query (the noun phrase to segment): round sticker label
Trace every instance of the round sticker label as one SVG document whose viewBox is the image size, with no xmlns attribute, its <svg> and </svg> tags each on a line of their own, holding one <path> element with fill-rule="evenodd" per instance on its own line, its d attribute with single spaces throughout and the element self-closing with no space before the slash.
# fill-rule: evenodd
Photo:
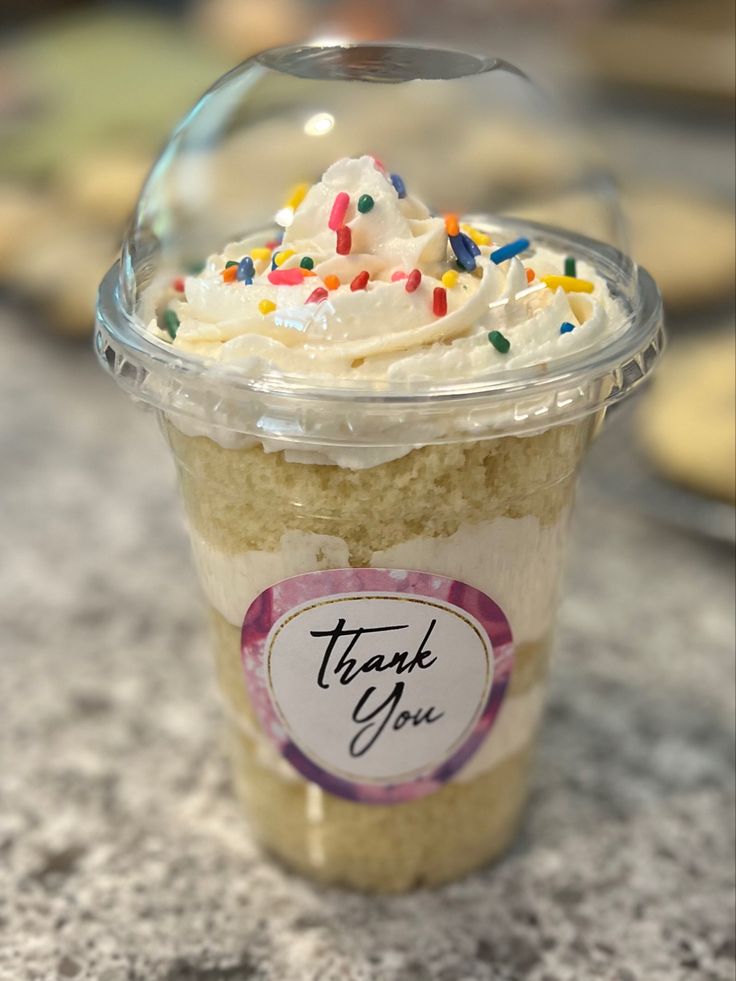
<svg viewBox="0 0 736 981">
<path fill-rule="evenodd" d="M 356 801 L 385 804 L 415 799 L 434 791 L 459 771 L 485 740 L 502 704 L 514 661 L 510 624 L 497 603 L 472 586 L 441 576 L 407 570 L 351 569 L 312 572 L 279 582 L 261 593 L 248 609 L 242 629 L 242 657 L 249 694 L 262 729 L 300 774 L 332 793 Z"/>
</svg>

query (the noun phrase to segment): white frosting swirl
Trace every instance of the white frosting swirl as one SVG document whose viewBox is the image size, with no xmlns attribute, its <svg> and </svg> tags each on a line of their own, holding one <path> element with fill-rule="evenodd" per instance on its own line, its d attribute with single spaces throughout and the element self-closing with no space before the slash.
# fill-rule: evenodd
<svg viewBox="0 0 736 981">
<path fill-rule="evenodd" d="M 185 298 L 171 304 L 181 321 L 173 346 L 184 351 L 245 367 L 275 368 L 289 374 L 312 377 L 396 380 L 467 379 L 545 361 L 598 343 L 611 326 L 613 301 L 594 269 L 580 263 L 579 275 L 594 283 L 593 294 L 578 294 L 548 289 L 539 277 L 562 272 L 563 256 L 537 250 L 532 258 L 536 279 L 529 285 L 521 258 L 516 257 L 497 265 L 487 258 L 498 244 L 481 246 L 476 272 L 460 272 L 456 284 L 446 290 L 447 315 L 433 315 L 433 293 L 445 271 L 457 269 L 442 217 L 432 217 L 424 205 L 409 196 L 400 199 L 392 183 L 371 157 L 336 161 L 299 205 L 277 251 L 292 251 L 280 269 L 296 269 L 306 255 L 314 261 L 313 273 L 296 285 L 276 285 L 269 281 L 270 260 L 258 259 L 253 284 L 223 282 L 225 262 L 239 260 L 263 240 L 247 240 L 230 244 L 221 255 L 212 257 L 201 274 L 186 278 Z M 342 191 L 351 196 L 345 222 L 353 238 L 348 255 L 336 254 L 336 233 L 327 225 L 335 197 Z M 332 274 L 342 283 L 321 302 L 307 303 L 308 296 Z M 407 292 L 405 280 L 391 281 L 392 274 L 419 269 L 423 276 L 417 291 Z M 491 329 L 501 330 L 512 344 L 506 355 L 487 341 Z M 352 291 L 350 282 L 364 269 L 371 276 L 365 289 Z M 374 207 L 363 215 L 356 206 L 362 194 L 373 197 Z M 258 308 L 262 300 L 270 300 L 277 308 L 264 315 Z M 566 321 L 574 325 L 574 331 L 561 335 L 559 326 Z"/>
<path fill-rule="evenodd" d="M 566 355 L 600 345 L 625 324 L 623 312 L 594 268 L 578 259 L 577 276 L 589 282 L 587 293 L 551 288 L 541 278 L 562 275 L 565 256 L 538 246 L 498 264 L 489 257 L 503 242 L 480 244 L 474 271 L 459 271 L 444 222 L 411 196 L 400 197 L 391 180 L 373 158 L 366 156 L 333 163 L 296 209 L 280 244 L 266 254 L 262 235 L 229 244 L 221 254 L 210 257 L 203 272 L 186 278 L 183 296 L 171 293 L 166 300 L 181 322 L 172 344 L 174 349 L 235 366 L 251 377 L 274 371 L 326 385 L 337 380 L 380 385 L 489 380 L 510 369 L 544 365 Z M 352 468 L 373 466 L 433 440 L 430 432 L 407 432 L 405 447 L 296 447 L 258 437 L 266 452 L 286 450 L 287 458 L 312 463 L 334 463 Z M 349 254 L 338 254 L 330 217 L 337 194 L 350 196 L 344 222 L 352 236 Z M 237 262 L 255 250 L 253 282 L 227 281 L 223 274 L 228 262 Z M 277 252 L 288 253 L 279 271 L 290 270 L 295 284 L 277 284 L 271 261 Z M 181 429 L 192 434 L 206 432 L 223 443 L 223 434 L 210 434 L 202 422 L 181 421 Z M 510 344 L 509 351 L 498 350 L 489 340 L 490 331 L 500 331 Z M 422 278 L 417 290 L 407 291 L 404 276 L 417 268 Z M 432 305 L 436 289 L 443 288 L 447 312 L 436 314 Z M 364 271 L 370 276 L 365 288 L 351 289 L 355 276 Z M 307 256 L 313 261 L 312 274 L 299 276 L 300 263 Z M 373 207 L 362 213 L 357 205 L 362 195 L 371 195 Z M 245 445 L 250 439 L 226 435 L 228 445 Z M 169 337 L 154 321 L 150 328 L 161 340 Z M 315 288 L 323 288 L 320 302 L 308 302 Z M 463 432 L 467 425 L 459 419 L 455 428 Z M 454 284 L 441 279 L 451 270 Z M 562 333 L 563 322 L 573 326 Z"/>
</svg>

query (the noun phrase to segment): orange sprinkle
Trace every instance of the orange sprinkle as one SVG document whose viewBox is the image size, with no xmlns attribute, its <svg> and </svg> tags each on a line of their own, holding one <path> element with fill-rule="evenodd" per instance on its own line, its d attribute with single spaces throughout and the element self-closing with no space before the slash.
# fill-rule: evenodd
<svg viewBox="0 0 736 981">
<path fill-rule="evenodd" d="M 340 285 L 340 280 L 338 276 L 333 274 L 328 274 L 330 275 L 325 276 L 323 281 L 325 285 L 329 290 L 333 290 L 337 289 Z"/>
<path fill-rule="evenodd" d="M 236 279 L 237 272 L 238 266 L 234 265 L 226 268 L 222 271 L 222 277 L 223 281 L 227 283 L 233 283 Z"/>
<path fill-rule="evenodd" d="M 531 283 L 536 279 L 536 274 L 534 270 L 530 268 L 526 268 L 526 277 L 527 283 Z"/>
<path fill-rule="evenodd" d="M 445 226 L 449 236 L 455 236 L 460 233 L 459 220 L 457 215 L 452 213 L 445 215 Z"/>
<path fill-rule="evenodd" d="M 312 276 L 316 276 L 316 274 L 313 270 L 307 269 L 303 267 L 300 267 L 300 271 L 301 271 L 304 278 L 310 277 Z"/>
</svg>

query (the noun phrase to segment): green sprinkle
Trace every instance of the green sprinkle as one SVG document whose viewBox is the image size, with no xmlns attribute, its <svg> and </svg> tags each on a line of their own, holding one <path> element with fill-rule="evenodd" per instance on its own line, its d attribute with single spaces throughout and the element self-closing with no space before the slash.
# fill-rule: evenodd
<svg viewBox="0 0 736 981">
<path fill-rule="evenodd" d="M 576 261 L 574 257 L 566 257 L 564 261 L 564 275 L 571 277 L 576 278 L 577 274 L 576 267 Z"/>
<path fill-rule="evenodd" d="M 314 260 L 308 256 L 304 256 L 300 262 L 300 267 L 308 270 L 312 270 L 314 266 Z"/>
<path fill-rule="evenodd" d="M 225 265 L 226 269 L 234 266 L 238 266 L 240 262 L 236 261 L 227 261 Z"/>
<path fill-rule="evenodd" d="M 374 206 L 374 200 L 372 196 L 368 194 L 364 194 L 359 197 L 357 205 L 358 211 L 364 214 L 370 212 Z"/>
<path fill-rule="evenodd" d="M 165 329 L 172 339 L 175 339 L 178 329 L 180 325 L 180 321 L 176 313 L 170 309 L 166 309 L 163 314 L 163 320 Z"/>
<path fill-rule="evenodd" d="M 503 354 L 507 353 L 510 349 L 510 342 L 503 334 L 495 330 L 488 333 L 488 340 L 496 350 Z"/>
<path fill-rule="evenodd" d="M 201 273 L 206 267 L 206 262 L 201 261 L 194 263 L 190 264 L 187 268 L 187 272 L 192 275 L 197 275 Z"/>
</svg>

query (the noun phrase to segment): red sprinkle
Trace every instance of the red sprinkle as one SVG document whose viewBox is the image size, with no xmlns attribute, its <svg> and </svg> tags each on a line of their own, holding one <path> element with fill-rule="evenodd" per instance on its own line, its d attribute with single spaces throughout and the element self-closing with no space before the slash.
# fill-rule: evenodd
<svg viewBox="0 0 736 981">
<path fill-rule="evenodd" d="M 185 282 L 183 277 L 176 277 L 172 282 L 172 286 L 175 291 L 182 293 L 185 291 Z"/>
<path fill-rule="evenodd" d="M 351 291 L 357 291 L 365 289 L 369 280 L 369 272 L 365 270 L 357 274 L 351 282 L 350 287 Z"/>
<path fill-rule="evenodd" d="M 324 301 L 328 296 L 328 290 L 323 287 L 317 287 L 309 296 L 305 302 L 308 303 L 318 303 Z"/>
<path fill-rule="evenodd" d="M 391 277 L 391 282 L 396 282 L 407 278 L 407 273 L 401 270 L 396 270 Z"/>
<path fill-rule="evenodd" d="M 343 226 L 337 229 L 336 238 L 336 252 L 341 255 L 346 255 L 350 253 L 352 244 L 352 238 L 351 229 L 347 226 Z"/>
<path fill-rule="evenodd" d="M 420 269 L 413 269 L 409 274 L 406 280 L 405 291 L 410 293 L 416 291 L 421 282 L 422 276 Z"/>
<path fill-rule="evenodd" d="M 433 292 L 433 311 L 434 315 L 440 317 L 446 315 L 447 311 L 447 294 L 445 288 L 441 287 L 436 287 Z"/>
<path fill-rule="evenodd" d="M 297 267 L 285 269 L 279 268 L 272 270 L 268 273 L 268 279 L 271 284 L 276 285 L 297 285 L 302 283 L 304 279 L 302 268 Z"/>
<path fill-rule="evenodd" d="M 382 161 L 378 157 L 374 156 L 372 158 L 375 165 L 378 169 L 384 173 L 386 172 L 386 168 Z"/>
<path fill-rule="evenodd" d="M 328 222 L 328 226 L 331 230 L 337 231 L 343 226 L 350 199 L 347 192 L 339 192 L 336 196 L 333 203 Z"/>
<path fill-rule="evenodd" d="M 276 240 L 271 240 L 264 243 L 264 247 L 272 251 L 274 249 L 283 243 L 278 239 L 274 239 Z"/>
</svg>

